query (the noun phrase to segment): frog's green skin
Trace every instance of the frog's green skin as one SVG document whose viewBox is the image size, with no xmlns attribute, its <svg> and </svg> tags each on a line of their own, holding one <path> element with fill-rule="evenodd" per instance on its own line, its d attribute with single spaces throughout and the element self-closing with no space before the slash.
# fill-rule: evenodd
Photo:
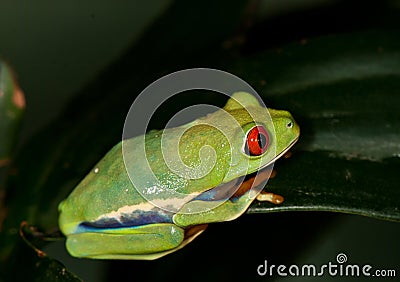
<svg viewBox="0 0 400 282">
<path fill-rule="evenodd" d="M 59 206 L 60 215 L 59 222 L 61 230 L 67 237 L 66 245 L 70 254 L 77 257 L 111 259 L 154 259 L 175 251 L 190 242 L 205 229 L 208 223 L 232 220 L 244 213 L 256 196 L 251 194 L 251 190 L 224 201 L 212 197 L 210 191 L 216 187 L 223 187 L 241 177 L 255 172 L 271 164 L 291 147 L 298 139 L 300 130 L 289 112 L 270 109 L 261 106 L 254 96 L 244 92 L 238 92 L 231 97 L 223 109 L 181 127 L 188 130 L 180 137 L 179 150 L 182 161 L 191 168 L 199 165 L 199 149 L 205 145 L 210 145 L 215 149 L 216 164 L 204 178 L 190 179 L 172 173 L 167 167 L 161 154 L 160 139 L 162 134 L 165 142 L 172 142 L 176 140 L 177 128 L 148 132 L 145 145 L 149 164 L 159 182 L 150 183 L 146 189 L 165 188 L 184 193 L 187 197 L 170 199 L 166 193 L 148 193 L 149 202 L 136 190 L 129 178 L 124 163 L 121 142 L 112 148 L 66 199 Z M 246 140 L 246 134 L 253 126 L 262 124 L 270 134 L 270 145 L 268 150 L 259 156 L 249 156 L 243 150 Z M 179 208 L 174 212 L 162 210 L 152 204 L 158 200 Z M 127 166 L 135 167 L 134 149 L 128 158 Z M 142 138 L 136 137 L 125 141 L 135 149 L 135 142 L 142 142 Z M 204 123 L 216 124 L 222 130 L 223 134 Z M 142 167 L 137 167 L 139 174 L 146 178 L 146 171 L 141 172 Z M 238 122 L 233 122 L 225 117 L 226 112 Z M 188 213 L 200 208 L 204 211 L 196 213 Z M 215 201 L 220 201 L 219 205 L 215 207 Z M 271 117 L 272 123 L 269 119 L 268 111 Z"/>
</svg>

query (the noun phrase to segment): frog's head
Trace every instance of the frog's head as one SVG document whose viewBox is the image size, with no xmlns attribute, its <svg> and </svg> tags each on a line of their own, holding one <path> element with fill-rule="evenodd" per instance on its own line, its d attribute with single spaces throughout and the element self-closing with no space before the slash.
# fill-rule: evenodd
<svg viewBox="0 0 400 282">
<path fill-rule="evenodd" d="M 276 110 L 264 107 L 260 103 L 253 95 L 245 92 L 236 92 L 228 101 L 224 108 L 240 125 L 240 129 L 232 130 L 231 141 L 232 157 L 231 168 L 223 182 L 229 181 L 235 178 L 255 172 L 271 164 L 289 150 L 299 138 L 300 128 L 289 112 L 281 110 Z"/>
</svg>

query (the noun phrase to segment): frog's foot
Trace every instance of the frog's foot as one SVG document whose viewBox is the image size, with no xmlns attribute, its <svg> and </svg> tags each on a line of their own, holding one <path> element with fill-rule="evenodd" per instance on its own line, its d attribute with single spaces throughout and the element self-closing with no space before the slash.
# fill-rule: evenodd
<svg viewBox="0 0 400 282">
<path fill-rule="evenodd" d="M 246 177 L 246 179 L 242 182 L 237 190 L 232 197 L 239 197 L 246 193 L 249 190 L 254 187 L 256 187 L 262 184 L 264 184 L 267 179 L 275 177 L 276 173 L 276 171 L 270 168 L 264 168 L 264 169 L 258 172 Z"/>
<path fill-rule="evenodd" d="M 255 198 L 259 201 L 265 201 L 270 202 L 274 204 L 280 204 L 284 201 L 284 197 L 280 195 L 269 192 L 265 192 L 263 191 Z"/>
</svg>

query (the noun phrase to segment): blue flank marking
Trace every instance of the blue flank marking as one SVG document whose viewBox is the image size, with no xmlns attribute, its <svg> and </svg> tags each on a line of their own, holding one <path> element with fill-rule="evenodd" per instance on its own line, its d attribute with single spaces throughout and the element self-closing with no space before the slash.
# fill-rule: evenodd
<svg viewBox="0 0 400 282">
<path fill-rule="evenodd" d="M 163 211 L 149 211 L 145 212 L 141 211 L 137 211 L 132 214 L 122 214 L 119 221 L 113 218 L 107 219 L 103 219 L 93 222 L 83 222 L 77 227 L 76 233 L 89 232 L 99 232 L 104 229 L 125 228 L 132 228 L 153 223 L 172 223 L 172 218 L 173 214 Z"/>
<path fill-rule="evenodd" d="M 193 199 L 195 202 L 195 200 L 206 201 L 215 201 L 217 197 L 218 193 L 219 192 L 215 189 L 211 189 L 207 191 L 202 193 Z"/>
<path fill-rule="evenodd" d="M 173 223 L 172 218 L 174 214 L 157 208 L 152 209 L 154 210 L 143 212 L 145 211 L 138 210 L 130 214 L 122 214 L 119 220 L 113 218 L 103 219 L 93 222 L 83 222 L 79 224 L 75 232 L 76 233 L 91 232 L 100 232 L 107 229 L 128 228 L 133 228 L 154 223 Z M 237 189 L 244 177 L 239 178 L 234 180 L 220 185 L 202 193 L 192 200 L 207 201 L 220 201 L 229 200 L 232 202 L 236 202 L 239 198 L 248 193 L 248 190 L 242 195 L 234 197 L 232 196 L 232 192 L 236 192 Z"/>
</svg>

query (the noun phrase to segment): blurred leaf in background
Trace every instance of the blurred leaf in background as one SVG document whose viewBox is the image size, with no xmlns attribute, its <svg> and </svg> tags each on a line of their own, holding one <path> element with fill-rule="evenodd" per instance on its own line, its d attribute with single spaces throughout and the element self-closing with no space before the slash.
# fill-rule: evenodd
<svg viewBox="0 0 400 282">
<path fill-rule="evenodd" d="M 21 118 L 25 108 L 25 100 L 23 92 L 18 85 L 14 76 L 11 70 L 7 64 L 1 61 L 0 62 L 0 136 L 2 137 L 0 140 L 0 164 L 4 165 L 10 157 L 11 153 L 15 147 L 17 134 L 21 124 Z"/>
<path fill-rule="evenodd" d="M 4 62 L 0 60 L 0 232 L 2 229 L 2 224 L 7 214 L 7 210 L 5 206 L 5 181 L 8 174 L 10 173 L 9 168 L 16 147 L 18 134 L 21 126 L 21 121 L 25 108 L 25 97 L 16 80 L 10 67 Z"/>
</svg>

